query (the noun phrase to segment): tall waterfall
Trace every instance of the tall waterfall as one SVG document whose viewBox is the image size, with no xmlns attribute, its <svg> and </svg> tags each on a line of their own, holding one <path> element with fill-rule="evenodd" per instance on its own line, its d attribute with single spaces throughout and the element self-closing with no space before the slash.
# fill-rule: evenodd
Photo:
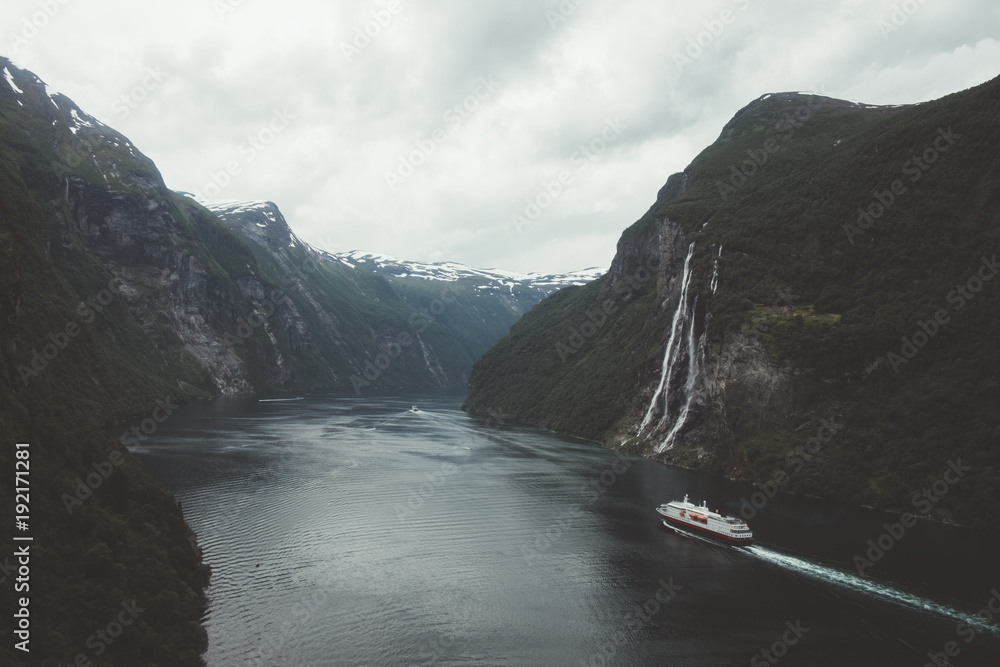
<svg viewBox="0 0 1000 667">
<path fill-rule="evenodd" d="M 676 363 L 681 350 L 684 326 L 690 319 L 691 331 L 688 335 L 689 338 L 694 335 L 694 312 L 688 313 L 688 289 L 691 285 L 691 258 L 694 254 L 694 242 L 688 248 L 688 254 L 684 261 L 684 274 L 681 280 L 681 292 L 673 318 L 670 324 L 670 337 L 667 341 L 667 348 L 663 355 L 663 366 L 660 371 L 660 382 L 657 386 L 652 399 L 636 435 L 641 435 L 653 419 L 662 398 L 663 408 L 663 413 L 656 427 L 661 427 L 670 414 L 670 387 Z"/>
<path fill-rule="evenodd" d="M 669 336 L 662 363 L 660 379 L 637 433 L 641 435 L 648 430 L 650 435 L 669 427 L 664 438 L 655 448 L 658 453 L 672 448 L 677 436 L 687 422 L 697 395 L 698 382 L 704 361 L 706 338 L 705 334 L 698 335 L 696 314 L 698 303 L 697 295 L 689 304 L 689 291 L 692 274 L 691 265 L 695 244 L 691 243 L 685 260 L 679 298 L 671 323 Z M 676 408 L 671 412 L 672 398 Z M 657 415 L 656 424 L 651 427 Z"/>
<path fill-rule="evenodd" d="M 687 319 L 688 323 L 687 350 L 688 365 L 683 394 L 683 403 L 677 416 L 666 437 L 655 450 L 659 452 L 666 451 L 673 447 L 675 437 L 686 423 L 696 395 L 696 386 L 704 359 L 704 351 L 706 340 L 705 332 L 696 340 L 696 316 L 698 297 L 696 296 Z M 660 423 L 661 427 L 666 420 L 668 414 L 666 410 Z"/>
<path fill-rule="evenodd" d="M 721 258 L 723 247 L 720 243 L 717 259 L 716 257 L 713 268 L 713 273 L 710 285 L 710 288 L 713 294 L 716 292 L 718 285 L 718 276 L 719 258 Z"/>
</svg>

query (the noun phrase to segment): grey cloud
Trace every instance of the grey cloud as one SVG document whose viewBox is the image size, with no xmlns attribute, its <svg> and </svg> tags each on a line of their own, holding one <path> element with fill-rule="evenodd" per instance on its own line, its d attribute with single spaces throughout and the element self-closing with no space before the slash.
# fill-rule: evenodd
<svg viewBox="0 0 1000 667">
<path fill-rule="evenodd" d="M 917 102 L 995 77 L 1000 48 L 991 32 L 1000 14 L 993 0 L 928 3 L 884 40 L 876 21 L 890 13 L 893 3 L 874 0 L 691 3 L 589 0 L 553 29 L 547 17 L 561 2 L 402 0 L 403 10 L 348 63 L 340 48 L 389 1 L 247 0 L 221 21 L 203 0 L 144 6 L 117 0 L 97 0 L 87 5 L 72 4 L 13 58 L 124 134 L 159 165 L 169 186 L 193 191 L 237 153 L 241 142 L 265 124 L 277 106 L 296 110 L 296 120 L 244 168 L 219 197 L 275 200 L 302 239 L 337 250 L 360 249 L 419 260 L 448 260 L 514 270 L 562 271 L 609 264 L 619 233 L 647 209 L 669 174 L 680 170 L 713 139 L 736 111 L 766 92 L 819 89 L 827 95 L 877 103 Z M 393 191 L 385 178 L 444 122 L 445 111 L 471 94 L 482 75 L 502 84 Z M 540 187 L 564 169 L 573 170 L 574 184 L 530 227 L 516 234 L 510 219 Z M 579 146 L 599 135 L 607 118 L 619 117 L 628 129 L 583 173 L 571 161 Z M 160 66 L 170 77 L 124 119 L 111 105 L 141 81 L 144 68 Z M 674 57 L 725 10 L 736 18 L 679 72 Z M 15 0 L 7 10 L 9 30 L 36 6 L 32 0 Z"/>
</svg>

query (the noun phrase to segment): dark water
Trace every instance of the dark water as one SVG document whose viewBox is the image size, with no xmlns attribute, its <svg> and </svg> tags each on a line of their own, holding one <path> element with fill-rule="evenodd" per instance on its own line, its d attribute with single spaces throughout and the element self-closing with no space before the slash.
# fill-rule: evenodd
<svg viewBox="0 0 1000 667">
<path fill-rule="evenodd" d="M 411 665 L 920 665 L 955 641 L 954 665 L 1000 665 L 1000 633 L 993 625 L 963 626 L 1000 588 L 1000 561 L 996 536 L 923 523 L 911 529 L 862 577 L 851 561 L 882 533 L 888 516 L 807 499 L 776 497 L 751 523 L 759 542 L 751 548 L 727 547 L 676 533 L 660 524 L 654 506 L 686 494 L 735 513 L 737 499 L 754 491 L 748 486 L 616 454 L 597 446 L 532 429 L 496 428 L 461 413 L 459 395 L 390 397 L 313 396 L 297 401 L 218 400 L 190 405 L 136 451 L 145 467 L 178 497 L 213 569 L 208 617 L 210 667 L 254 665 L 310 666 Z"/>
</svg>

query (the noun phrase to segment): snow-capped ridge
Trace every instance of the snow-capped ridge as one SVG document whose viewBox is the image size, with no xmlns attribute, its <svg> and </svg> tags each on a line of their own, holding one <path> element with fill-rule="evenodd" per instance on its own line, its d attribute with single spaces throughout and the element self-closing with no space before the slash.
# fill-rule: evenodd
<svg viewBox="0 0 1000 667">
<path fill-rule="evenodd" d="M 339 253 L 331 253 L 303 242 L 294 234 L 275 202 L 260 200 L 221 201 L 203 200 L 190 193 L 180 192 L 184 196 L 190 197 L 218 216 L 229 226 L 238 225 L 247 235 L 260 241 L 292 247 L 300 245 L 314 251 L 321 260 L 349 268 L 399 278 L 446 282 L 456 282 L 462 280 L 476 280 L 476 291 L 500 291 L 513 294 L 515 290 L 537 289 L 547 294 L 566 286 L 584 285 L 603 276 L 606 270 L 595 267 L 562 274 L 545 274 L 530 272 L 516 272 L 490 268 L 478 269 L 455 262 L 426 262 L 403 260 L 387 255 L 359 250 Z"/>
<path fill-rule="evenodd" d="M 15 93 L 20 94 L 24 94 L 24 91 L 19 88 L 16 84 L 8 68 L 4 66 L 4 75 L 8 83 Z"/>
<path fill-rule="evenodd" d="M 491 268 L 481 269 L 471 267 L 455 262 L 424 262 L 404 260 L 385 255 L 356 250 L 344 253 L 328 253 L 321 251 L 327 257 L 353 268 L 358 267 L 402 277 L 452 282 L 472 278 L 480 278 L 507 286 L 526 284 L 543 287 L 552 286 L 584 285 L 603 276 L 606 270 L 595 267 L 562 274 L 543 274 L 531 272 L 515 272 Z M 480 286 L 479 289 L 493 286 Z"/>
</svg>

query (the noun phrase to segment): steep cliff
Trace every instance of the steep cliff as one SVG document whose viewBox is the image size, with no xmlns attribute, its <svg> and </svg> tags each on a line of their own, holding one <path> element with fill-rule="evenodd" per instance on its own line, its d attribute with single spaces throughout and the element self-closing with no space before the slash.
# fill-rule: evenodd
<svg viewBox="0 0 1000 667">
<path fill-rule="evenodd" d="M 151 434 L 186 398 L 254 391 L 442 387 L 464 385 L 472 364 L 533 303 L 555 288 L 524 280 L 515 291 L 504 276 L 433 279 L 382 275 L 316 251 L 296 239 L 275 205 L 222 206 L 214 211 L 166 187 L 156 167 L 123 136 L 85 113 L 69 98 L 52 92 L 39 78 L 0 57 L 0 413 L 0 466 L 14 471 L 15 443 L 30 444 L 32 564 L 30 664 L 200 665 L 206 637 L 201 621 L 209 572 L 178 505 L 135 464 L 126 447 Z M 126 604 L 139 615 L 120 639 L 99 649 L 93 634 L 114 620 Z M 0 649 L 2 664 L 24 664 L 24 656 L 7 642 Z M 108 426 L 128 421 L 136 424 L 116 442 L 107 437 Z M 14 517 L 14 493 L 0 494 L 0 513 Z M 10 577 L 9 563 L 0 559 L 0 582 Z"/>
<path fill-rule="evenodd" d="M 465 386 L 473 362 L 507 331 L 524 312 L 562 286 L 583 283 L 599 274 L 595 272 L 551 276 L 473 269 L 456 264 L 422 264 L 357 252 L 334 255 L 311 248 L 293 233 L 278 207 L 269 201 L 211 204 L 211 212 L 248 245 L 259 273 L 280 287 L 287 313 L 272 318 L 281 322 L 289 345 L 282 360 L 263 360 L 266 368 L 288 370 L 281 378 L 264 378 L 267 389 L 302 387 L 306 371 L 311 386 L 344 387 L 360 390 L 372 387 L 411 388 Z M 247 299 L 268 289 L 251 276 L 240 284 Z M 294 362 L 306 354 L 310 363 L 304 366 Z"/>
<path fill-rule="evenodd" d="M 29 516 L 18 535 L 30 537 L 27 580 L 18 583 L 18 600 L 28 600 L 28 619 L 20 623 L 26 653 L 7 640 L 0 648 L 2 664 L 146 664 L 199 665 L 208 639 L 200 623 L 209 573 L 178 505 L 135 464 L 122 444 L 107 439 L 107 423 L 133 415 L 159 415 L 181 391 L 176 379 L 185 375 L 182 359 L 158 346 L 132 314 L 130 305 L 141 302 L 142 294 L 124 295 L 177 266 L 175 252 L 157 242 L 179 223 L 153 167 L 122 136 L 88 118 L 66 97 L 51 94 L 38 78 L 0 59 L 5 81 L 0 81 L 0 407 L 0 467 L 14 472 L 15 442 L 29 446 L 18 449 L 27 502 L 17 513 Z M 130 629 L 110 643 L 95 636 L 126 611 Z M 9 545 L 15 509 L 11 483 L 0 496 L 0 512 L 11 519 L 3 531 Z M 0 563 L 0 580 L 13 587 L 10 550 Z M 139 271 L 133 268 L 140 257 L 151 264 L 145 274 L 122 284 Z"/>
<path fill-rule="evenodd" d="M 958 94 L 910 107 L 879 107 L 796 93 L 766 95 L 742 109 L 685 171 L 670 178 L 648 213 L 623 233 L 610 273 L 585 287 L 558 293 L 529 312 L 473 369 L 466 409 L 588 437 L 664 460 L 763 483 L 780 478 L 782 488 L 856 503 L 914 511 L 914 498 L 959 460 L 970 469 L 949 493 L 918 505 L 918 512 L 995 526 L 1000 508 L 1000 355 L 992 341 L 999 334 L 1000 293 L 995 256 L 1000 248 L 1000 79 Z"/>
</svg>

